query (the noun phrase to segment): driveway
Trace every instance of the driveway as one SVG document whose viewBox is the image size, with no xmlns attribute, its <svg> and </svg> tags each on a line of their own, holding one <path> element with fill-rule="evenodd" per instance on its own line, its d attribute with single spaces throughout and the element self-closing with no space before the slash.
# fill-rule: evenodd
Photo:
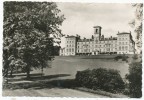
<svg viewBox="0 0 144 100">
<path fill-rule="evenodd" d="M 36 90 L 32 89 L 24 89 L 8 90 L 3 90 L 3 94 L 4 98 L 6 96 L 20 96 L 18 97 L 22 96 L 35 97 L 80 97 L 95 98 L 109 98 L 109 97 L 101 95 L 95 94 L 90 93 L 77 90 L 72 89 L 60 88 L 53 88 L 49 89 L 34 89 Z"/>
</svg>

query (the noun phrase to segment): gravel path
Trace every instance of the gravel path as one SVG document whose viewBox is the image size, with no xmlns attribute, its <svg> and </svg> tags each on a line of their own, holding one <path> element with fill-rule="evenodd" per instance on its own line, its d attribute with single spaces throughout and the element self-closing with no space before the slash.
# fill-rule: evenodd
<svg viewBox="0 0 144 100">
<path fill-rule="evenodd" d="M 84 92 L 72 89 L 55 88 L 54 88 L 50 89 L 36 89 L 38 90 L 30 89 L 25 89 L 9 90 L 4 90 L 3 92 L 3 96 L 22 96 L 35 97 L 39 96 L 40 97 L 56 97 L 54 96 L 61 97 L 80 97 L 95 98 L 109 98 L 109 97 L 101 95 L 89 93 L 88 92 Z"/>
</svg>

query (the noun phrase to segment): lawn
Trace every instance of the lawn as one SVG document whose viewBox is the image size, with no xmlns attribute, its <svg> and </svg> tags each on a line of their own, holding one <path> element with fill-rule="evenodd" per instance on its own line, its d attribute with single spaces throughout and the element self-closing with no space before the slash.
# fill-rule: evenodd
<svg viewBox="0 0 144 100">
<path fill-rule="evenodd" d="M 85 93 L 84 91 L 75 90 L 75 89 L 77 86 L 76 82 L 74 79 L 77 72 L 78 71 L 84 70 L 89 68 L 90 69 L 102 68 L 115 69 L 119 70 L 122 77 L 124 78 L 126 73 L 128 73 L 128 63 L 127 63 L 124 61 L 116 61 L 112 58 L 114 58 L 114 56 L 91 56 L 93 57 L 87 56 L 78 56 L 64 57 L 56 56 L 53 61 L 49 63 L 50 68 L 45 68 L 44 71 L 44 75 L 45 76 L 41 77 L 41 70 L 33 70 L 31 73 L 31 77 L 28 81 L 28 79 L 25 79 L 26 75 L 25 73 L 14 74 L 15 77 L 10 79 L 9 80 L 9 84 L 5 84 L 3 87 L 3 96 L 62 96 L 81 97 L 106 97 L 103 95 Z M 22 93 L 19 92 L 22 91 Z"/>
<path fill-rule="evenodd" d="M 89 68 L 90 69 L 100 68 L 115 69 L 119 70 L 122 77 L 124 78 L 126 73 L 128 73 L 128 69 L 129 65 L 124 61 L 114 61 L 114 59 L 111 59 L 115 56 L 103 56 L 105 57 L 98 56 L 92 57 L 78 56 L 62 57 L 59 56 L 55 57 L 53 61 L 49 63 L 51 67 L 52 68 L 48 68 L 44 69 L 44 74 L 47 75 L 54 75 L 58 74 L 58 75 L 62 74 L 66 74 L 68 76 L 64 77 L 58 77 L 61 79 L 71 79 L 75 78 L 76 72 L 79 71 L 84 70 Z M 37 70 L 35 70 L 31 73 L 38 73 L 41 71 Z"/>
</svg>

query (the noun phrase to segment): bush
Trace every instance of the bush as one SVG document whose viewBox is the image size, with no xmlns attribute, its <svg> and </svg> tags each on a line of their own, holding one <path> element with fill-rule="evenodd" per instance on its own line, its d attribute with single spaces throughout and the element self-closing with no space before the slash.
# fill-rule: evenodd
<svg viewBox="0 0 144 100">
<path fill-rule="evenodd" d="M 124 61 L 128 62 L 128 60 L 127 60 L 129 57 L 125 55 L 119 55 L 115 57 L 114 60 L 119 61 L 117 60 L 122 59 L 122 61 Z"/>
<path fill-rule="evenodd" d="M 142 95 L 142 89 L 141 91 L 142 87 L 142 62 L 134 62 L 130 64 L 129 69 L 129 74 L 126 75 L 126 79 L 128 79 L 129 83 L 129 93 L 131 97 L 140 98 Z"/>
<path fill-rule="evenodd" d="M 82 71 L 77 72 L 76 76 L 76 80 L 80 86 L 89 88 L 97 90 L 95 89 L 99 89 L 104 90 L 106 91 L 111 92 L 119 92 L 124 89 L 125 85 L 124 87 L 124 83 L 119 73 L 119 71 L 111 69 L 108 70 L 103 68 L 99 68 L 97 69 L 89 70 L 89 69 Z"/>
<path fill-rule="evenodd" d="M 136 54 L 132 57 L 134 60 L 138 59 L 138 55 Z"/>
<path fill-rule="evenodd" d="M 82 71 L 78 71 L 76 75 L 76 81 L 77 81 L 79 86 L 85 86 L 89 87 L 89 80 L 90 82 L 89 78 L 90 80 L 90 75 L 91 71 L 89 69 Z M 83 83 L 84 84 L 79 84 L 79 83 Z"/>
</svg>

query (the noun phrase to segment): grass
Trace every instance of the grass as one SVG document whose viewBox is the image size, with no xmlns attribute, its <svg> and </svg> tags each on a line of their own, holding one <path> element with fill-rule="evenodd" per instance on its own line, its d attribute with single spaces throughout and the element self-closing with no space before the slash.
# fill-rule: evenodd
<svg viewBox="0 0 144 100">
<path fill-rule="evenodd" d="M 81 87 L 77 87 L 79 88 L 75 88 L 78 90 L 87 92 L 91 93 L 98 94 L 106 96 L 113 98 L 128 98 L 128 96 L 121 94 L 115 94 L 104 91 L 100 90 L 94 90 L 86 88 Z"/>
<path fill-rule="evenodd" d="M 90 68 L 88 69 L 104 68 L 111 69 L 115 69 L 119 70 L 122 77 L 124 78 L 126 73 L 128 73 L 128 69 L 129 65 L 124 61 L 114 61 L 116 60 L 112 59 L 112 56 L 104 56 L 100 58 L 92 56 L 94 57 L 90 58 L 92 57 L 78 56 L 65 57 L 61 57 L 57 56 L 59 57 L 55 57 L 55 61 L 54 59 L 53 62 L 50 63 L 51 68 L 48 68 L 44 69 L 44 73 L 45 75 L 62 74 L 70 74 L 70 76 L 64 78 L 70 79 L 74 79 L 77 71 L 81 71 Z M 40 71 L 39 70 L 35 70 L 31 73 L 40 73 Z"/>
<path fill-rule="evenodd" d="M 124 61 L 115 61 L 113 58 L 116 56 L 114 55 L 110 56 L 112 55 L 107 56 L 103 55 L 105 56 L 78 56 L 62 57 L 58 56 L 51 62 L 49 62 L 49 68 L 45 68 L 43 72 L 44 74 L 45 75 L 41 77 L 41 71 L 39 70 L 33 70 L 31 73 L 31 77 L 29 80 L 32 82 L 28 82 L 24 83 L 23 81 L 27 80 L 25 74 L 14 75 L 15 77 L 8 81 L 11 82 L 19 82 L 20 80 L 20 83 L 16 83 L 8 84 L 3 86 L 3 89 L 27 89 L 31 88 L 35 90 L 36 89 L 49 89 L 57 87 L 60 88 L 77 88 L 77 85 L 74 80 L 77 71 L 81 71 L 90 68 L 88 69 L 104 68 L 111 69 L 115 69 L 119 70 L 122 77 L 124 78 L 127 73 L 128 73 L 128 69 L 129 65 Z M 19 78 L 17 80 L 17 77 L 21 77 Z"/>
</svg>

